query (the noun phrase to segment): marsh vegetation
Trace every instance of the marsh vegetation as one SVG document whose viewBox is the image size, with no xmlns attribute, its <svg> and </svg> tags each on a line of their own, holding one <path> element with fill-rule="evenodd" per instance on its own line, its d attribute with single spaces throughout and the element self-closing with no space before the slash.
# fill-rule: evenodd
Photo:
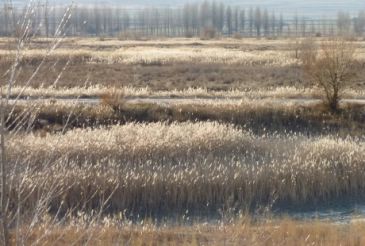
<svg viewBox="0 0 365 246">
<path fill-rule="evenodd" d="M 362 37 L 325 37 L 268 38 L 254 39 L 235 35 L 231 38 L 222 37 L 158 38 L 138 40 L 104 37 L 93 38 L 65 37 L 66 22 L 71 18 L 69 8 L 54 38 L 34 37 L 26 21 L 20 30 L 24 36 L 0 38 L 1 110 L 1 166 L 0 232 L 2 244 L 65 245 L 112 245 L 116 244 L 143 245 L 148 241 L 153 245 L 294 245 L 364 245 L 364 222 L 353 218 L 346 224 L 320 220 L 296 220 L 284 215 L 293 211 L 314 211 L 321 207 L 363 204 L 365 200 L 365 92 L 364 85 L 365 43 Z"/>
</svg>

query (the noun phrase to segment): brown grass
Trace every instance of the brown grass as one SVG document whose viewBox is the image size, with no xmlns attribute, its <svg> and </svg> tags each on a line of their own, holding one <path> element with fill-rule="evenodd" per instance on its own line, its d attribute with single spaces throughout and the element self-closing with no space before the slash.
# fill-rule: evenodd
<svg viewBox="0 0 365 246">
<path fill-rule="evenodd" d="M 272 104 L 269 99 L 247 99 L 240 102 L 235 101 L 231 104 L 229 100 L 214 104 L 208 103 L 172 105 L 167 106 L 152 104 L 126 104 L 123 95 L 118 92 L 114 94 L 105 94 L 102 105 L 91 105 L 56 102 L 50 101 L 37 104 L 37 110 L 31 116 L 35 117 L 34 126 L 36 130 L 40 129 L 52 131 L 54 125 L 62 125 L 68 122 L 67 130 L 77 127 L 95 127 L 103 125 L 123 124 L 127 122 L 160 122 L 213 121 L 243 126 L 257 133 L 268 131 L 273 132 L 294 131 L 309 134 L 322 134 L 335 133 L 344 136 L 350 135 L 355 136 L 362 136 L 364 129 L 364 106 L 353 104 L 343 105 L 340 113 L 336 114 L 329 113 L 326 108 L 321 105 L 300 106 L 291 104 Z M 17 116 L 29 111 L 30 105 L 21 104 L 16 107 L 15 112 L 9 122 L 13 122 Z"/>
<path fill-rule="evenodd" d="M 162 44 L 157 41 L 144 42 L 132 41 L 123 42 L 116 40 L 111 40 L 100 42 L 94 39 L 66 39 L 62 47 L 54 52 L 47 60 L 46 64 L 42 67 L 31 86 L 36 87 L 50 85 L 57 77 L 64 64 L 70 60 L 67 71 L 59 81 L 58 86 L 65 87 L 83 86 L 86 78 L 90 84 L 117 87 L 123 86 L 150 87 L 154 89 L 180 89 L 192 87 L 204 87 L 216 90 L 225 90 L 235 88 L 255 88 L 285 86 L 300 86 L 307 85 L 299 68 L 297 62 L 288 62 L 285 54 L 289 53 L 288 48 L 283 40 L 275 41 L 262 40 L 256 43 L 250 39 L 241 41 L 233 40 L 210 41 L 184 40 L 165 40 Z M 37 65 L 43 57 L 46 42 L 39 42 L 35 41 L 30 49 L 25 52 L 25 56 L 22 61 L 22 69 L 17 80 L 18 85 L 23 84 L 34 70 Z M 0 53 L 0 74 L 4 74 L 11 64 L 7 59 L 9 50 L 4 48 Z M 365 84 L 360 80 L 352 83 L 351 88 L 359 88 Z M 363 62 L 358 64 L 359 76 L 364 76 Z M 358 53 L 361 58 L 363 54 L 362 48 Z"/>
<path fill-rule="evenodd" d="M 365 227 L 364 223 L 351 222 L 350 224 L 343 225 L 339 225 L 323 222 L 301 222 L 289 220 L 278 220 L 256 224 L 246 219 L 239 223 L 219 226 L 199 224 L 192 226 L 170 226 L 158 227 L 148 224 L 138 226 L 95 225 L 88 228 L 82 228 L 82 226 L 73 225 L 51 228 L 44 237 L 46 228 L 37 228 L 31 231 L 31 236 L 27 242 L 28 245 L 43 236 L 43 240 L 41 240 L 35 245 L 84 245 L 87 241 L 89 245 L 129 245 L 134 246 L 151 245 L 218 245 L 263 245 L 268 246 L 280 245 L 287 246 L 296 245 L 300 246 L 311 245 L 331 246 L 336 245 L 356 246 L 365 244 Z"/>
</svg>

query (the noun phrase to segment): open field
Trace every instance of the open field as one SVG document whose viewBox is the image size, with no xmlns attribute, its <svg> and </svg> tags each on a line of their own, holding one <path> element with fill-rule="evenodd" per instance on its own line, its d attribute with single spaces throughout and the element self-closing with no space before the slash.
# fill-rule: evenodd
<svg viewBox="0 0 365 246">
<path fill-rule="evenodd" d="M 0 153 L 6 153 L 8 186 L 6 193 L 10 239 L 25 244 L 50 245 L 197 245 L 361 245 L 365 243 L 363 213 L 350 212 L 355 218 L 345 222 L 333 221 L 330 216 L 323 220 L 294 220 L 296 214 L 303 211 L 313 213 L 323 207 L 327 209 L 353 207 L 364 204 L 365 196 L 365 41 L 361 39 L 353 42 L 357 49 L 355 68 L 358 77 L 344 89 L 338 110 L 332 112 L 320 101 L 324 98 L 322 89 L 313 85 L 304 74 L 301 61 L 295 57 L 295 40 L 237 39 L 204 40 L 196 39 L 161 39 L 141 41 L 122 41 L 117 39 L 77 38 L 65 38 L 60 47 L 47 54 L 51 39 L 34 39 L 22 51 L 12 85 L 1 83 L 1 94 L 9 99 L 1 107 L 4 117 L 6 147 Z M 10 68 L 14 61 L 15 47 L 8 39 L 0 38 L 0 74 L 3 82 L 12 76 Z M 293 217 L 285 218 L 286 213 Z"/>
<path fill-rule="evenodd" d="M 204 41 L 197 39 L 173 39 L 144 41 L 120 41 L 116 39 L 102 41 L 95 39 L 66 39 L 59 48 L 48 54 L 42 66 L 30 86 L 35 87 L 49 87 L 57 80 L 56 87 L 66 88 L 90 86 L 117 87 L 127 86 L 141 88 L 148 87 L 153 90 L 167 90 L 195 88 L 205 88 L 211 90 L 253 89 L 283 87 L 291 86 L 308 88 L 310 85 L 303 76 L 294 52 L 295 40 L 267 40 L 245 39 L 241 40 L 227 39 L 215 41 Z M 49 40 L 37 40 L 27 49 L 22 51 L 22 72 L 18 74 L 17 85 L 24 84 L 44 58 Z M 354 89 L 361 89 L 365 82 L 361 79 L 364 75 L 365 53 L 365 41 L 356 42 L 358 60 L 359 80 L 349 86 Z M 5 74 L 15 50 L 11 51 L 6 44 L 6 40 L 2 39 L 0 54 L 0 74 Z M 60 72 L 67 67 L 67 71 L 58 78 Z"/>
</svg>

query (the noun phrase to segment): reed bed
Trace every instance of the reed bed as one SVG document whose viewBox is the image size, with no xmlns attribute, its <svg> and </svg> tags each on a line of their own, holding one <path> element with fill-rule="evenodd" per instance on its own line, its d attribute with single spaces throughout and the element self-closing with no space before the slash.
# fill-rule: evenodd
<svg viewBox="0 0 365 246">
<path fill-rule="evenodd" d="M 240 90 L 236 89 L 224 91 L 219 91 L 209 90 L 205 88 L 190 88 L 182 90 L 153 90 L 148 87 L 136 88 L 138 87 L 107 87 L 96 85 L 95 86 L 81 87 L 76 86 L 64 88 L 46 87 L 33 88 L 31 87 L 25 88 L 17 86 L 12 88 L 12 96 L 15 97 L 21 93 L 22 97 L 37 97 L 41 98 L 50 97 L 69 97 L 73 98 L 84 97 L 101 97 L 113 93 L 119 93 L 128 98 L 149 98 L 159 98 L 210 98 L 244 99 L 281 98 L 306 98 L 310 99 L 317 98 L 322 98 L 322 94 L 320 88 L 302 88 L 286 86 L 284 87 L 266 88 L 251 90 Z M 365 90 L 344 89 L 343 97 L 348 99 L 365 98 Z M 5 86 L 2 91 L 8 91 Z"/>
<path fill-rule="evenodd" d="M 289 40 L 260 41 L 249 39 L 240 41 L 228 39 L 227 40 L 203 41 L 180 39 L 165 40 L 160 42 L 155 40 L 146 42 L 136 41 L 127 41 L 109 40 L 102 42 L 98 42 L 93 39 L 84 39 L 80 40 L 70 39 L 65 39 L 65 46 L 55 50 L 46 58 L 53 60 L 70 60 L 76 62 L 87 62 L 92 63 L 154 65 L 160 65 L 176 63 L 186 63 L 233 64 L 248 66 L 254 65 L 280 67 L 289 66 L 298 64 L 298 60 L 293 57 L 293 51 L 287 48 L 290 44 Z M 22 59 L 24 63 L 42 60 L 45 56 L 47 51 L 41 47 L 34 47 L 22 50 Z M 0 61 L 5 60 L 15 54 L 15 50 L 4 49 L 0 49 Z M 361 42 L 356 43 L 359 48 L 357 55 L 358 60 L 364 61 L 365 55 Z M 47 43 L 40 39 L 39 43 Z M 99 47 L 104 47 L 104 49 L 96 49 Z"/>
<path fill-rule="evenodd" d="M 259 136 L 232 126 L 206 122 L 208 123 L 194 123 L 166 124 L 162 123 L 144 124 L 133 123 L 108 128 L 76 130 L 68 132 L 64 135 L 49 135 L 45 137 L 30 135 L 14 138 L 8 148 L 10 160 L 15 163 L 26 163 L 33 171 L 25 174 L 25 187 L 32 187 L 27 190 L 27 207 L 31 205 L 37 194 L 45 188 L 47 183 L 54 182 L 65 188 L 52 201 L 50 206 L 55 210 L 60 203 L 64 209 L 77 207 L 81 203 L 90 209 L 97 208 L 101 198 L 111 196 L 106 211 L 111 212 L 125 211 L 129 216 L 163 216 L 188 213 L 204 216 L 211 215 L 224 208 L 230 208 L 234 211 L 256 208 L 260 206 L 302 206 L 320 204 L 349 198 L 362 200 L 365 189 L 364 181 L 365 165 L 365 141 L 356 138 L 342 139 L 334 137 L 309 137 L 293 134 L 270 134 Z"/>
<path fill-rule="evenodd" d="M 181 122 L 198 121 L 205 122 L 210 121 L 231 124 L 249 129 L 256 133 L 275 132 L 299 132 L 312 136 L 320 134 L 336 134 L 342 136 L 362 136 L 364 128 L 364 105 L 348 102 L 341 104 L 341 112 L 337 114 L 332 114 L 317 100 L 301 103 L 301 101 L 280 99 L 274 100 L 270 98 L 255 99 L 245 98 L 222 98 L 218 100 L 211 98 L 176 98 L 168 103 L 153 97 L 147 97 L 142 100 L 129 97 L 116 98 L 107 96 L 107 99 L 93 99 L 92 104 L 86 103 L 81 99 L 58 100 L 53 98 L 38 100 L 21 100 L 10 106 L 8 112 L 14 107 L 13 113 L 9 119 L 7 124 L 10 129 L 14 128 L 19 122 L 25 120 L 30 123 L 19 128 L 27 128 L 29 124 L 36 130 L 45 130 L 51 132 L 60 131 L 66 123 L 66 130 L 75 128 L 96 127 L 135 122 L 145 123 L 156 122 Z"/>
<path fill-rule="evenodd" d="M 69 59 L 73 61 L 85 61 L 93 63 L 104 63 L 111 64 L 115 63 L 126 64 L 142 64 L 146 65 L 179 63 L 180 62 L 203 63 L 233 64 L 250 65 L 285 66 L 296 64 L 296 60 L 292 58 L 284 52 L 270 51 L 247 51 L 236 49 L 228 49 L 216 47 L 205 48 L 197 47 L 182 47 L 172 48 L 150 47 L 130 47 L 128 48 L 122 48 L 114 50 L 103 50 L 101 51 L 79 48 L 70 53 L 70 49 L 58 49 L 52 52 L 48 59 L 60 59 L 65 60 Z M 24 61 L 34 61 L 41 60 L 47 53 L 42 49 L 31 49 L 23 51 L 22 55 Z M 5 58 L 11 56 L 11 52 L 7 50 L 0 50 L 0 57 Z"/>
<path fill-rule="evenodd" d="M 106 46 L 108 47 L 113 46 L 117 46 L 117 47 L 130 45 L 151 46 L 158 45 L 156 46 L 167 45 L 178 45 L 182 46 L 187 45 L 207 45 L 211 46 L 222 45 L 240 45 L 244 46 L 251 45 L 264 45 L 287 46 L 289 40 L 285 39 L 270 40 L 264 39 L 259 39 L 261 40 L 247 38 L 243 39 L 237 39 L 227 38 L 207 40 L 203 40 L 196 38 L 168 38 L 162 39 L 162 38 L 140 41 L 142 40 L 120 40 L 113 38 L 102 41 L 97 38 L 83 38 L 81 39 L 77 39 L 72 41 L 78 46 L 95 47 L 101 47 Z"/>
<path fill-rule="evenodd" d="M 130 48 L 117 50 L 112 55 L 109 62 L 125 63 L 130 64 L 157 64 L 155 63 L 167 64 L 179 62 L 206 63 L 240 64 L 245 65 L 256 65 L 279 66 L 288 66 L 296 63 L 295 59 L 291 59 L 287 54 L 273 51 L 246 51 L 237 49 L 213 48 L 201 48 L 189 47 L 167 48 L 136 47 L 138 48 Z"/>
</svg>

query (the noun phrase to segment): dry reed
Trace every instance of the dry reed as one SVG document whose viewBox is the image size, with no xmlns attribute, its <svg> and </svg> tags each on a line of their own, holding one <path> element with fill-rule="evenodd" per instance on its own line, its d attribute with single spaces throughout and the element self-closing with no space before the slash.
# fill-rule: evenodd
<svg viewBox="0 0 365 246">
<path fill-rule="evenodd" d="M 76 130 L 68 132 L 64 135 L 49 135 L 45 137 L 30 135 L 14 138 L 8 147 L 9 157 L 14 162 L 28 162 L 30 166 L 35 166 L 37 171 L 26 175 L 27 187 L 36 187 L 38 191 L 45 188 L 41 186 L 47 179 L 58 180 L 64 187 L 71 187 L 54 200 L 54 204 L 64 204 L 65 209 L 77 206 L 83 199 L 92 207 L 97 205 L 101 197 L 112 193 L 113 187 L 117 187 L 108 204 L 108 212 L 127 211 L 134 215 L 138 214 L 163 215 L 175 213 L 180 214 L 187 210 L 193 213 L 208 213 L 226 206 L 240 210 L 273 203 L 279 206 L 324 203 L 335 200 L 342 200 L 349 197 L 361 199 L 365 189 L 364 180 L 365 145 L 362 139 L 342 139 L 334 137 L 309 137 L 292 134 L 282 134 L 257 136 L 231 126 L 207 122 L 209 123 L 184 123 L 167 125 L 163 123 L 145 124 L 132 123 L 108 128 Z M 51 163 L 45 168 L 41 168 L 44 162 Z M 96 194 L 93 199 L 86 200 Z"/>
</svg>

